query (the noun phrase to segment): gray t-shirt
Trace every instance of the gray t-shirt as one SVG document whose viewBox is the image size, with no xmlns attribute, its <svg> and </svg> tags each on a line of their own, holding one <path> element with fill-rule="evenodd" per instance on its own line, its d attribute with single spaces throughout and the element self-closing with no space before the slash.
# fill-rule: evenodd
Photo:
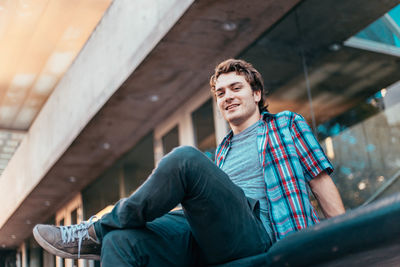
<svg viewBox="0 0 400 267">
<path fill-rule="evenodd" d="M 257 122 L 238 134 L 234 135 L 231 140 L 231 144 L 230 149 L 226 157 L 222 170 L 227 173 L 232 181 L 237 185 L 242 188 L 246 196 L 258 200 L 260 204 L 260 218 L 272 241 L 272 230 L 268 213 L 268 206 L 266 197 L 266 187 L 257 149 L 257 129 L 259 122 Z"/>
</svg>

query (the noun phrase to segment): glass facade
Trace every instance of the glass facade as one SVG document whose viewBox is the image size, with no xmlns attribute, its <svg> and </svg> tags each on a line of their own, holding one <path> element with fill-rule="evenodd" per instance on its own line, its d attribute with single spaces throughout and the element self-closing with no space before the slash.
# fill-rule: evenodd
<svg viewBox="0 0 400 267">
<path fill-rule="evenodd" d="M 129 195 L 141 185 L 151 172 L 154 167 L 153 134 L 151 133 L 146 136 L 127 153 L 116 162 L 95 181 L 82 191 L 82 198 L 85 220 L 96 214 L 105 208 L 116 203 L 119 199 Z"/>
<path fill-rule="evenodd" d="M 400 83 L 398 82 L 383 88 L 376 86 L 376 91 L 352 108 L 334 118 L 318 126 L 318 132 L 321 138 L 328 136 L 324 141 L 326 146 L 330 146 L 331 159 L 337 171 L 333 175 L 347 207 L 351 208 L 370 203 L 375 200 L 399 191 L 400 187 L 399 179 L 400 175 L 400 122 L 399 118 L 400 96 Z M 381 50 L 364 48 L 364 49 L 389 54 L 394 51 L 400 52 L 400 6 L 398 6 L 349 39 L 360 38 L 378 44 L 370 43 L 372 48 L 384 44 L 391 47 L 381 46 Z M 352 41 L 346 41 L 350 46 Z M 371 66 L 375 62 L 370 62 Z M 367 64 L 364 68 L 368 68 Z"/>
<path fill-rule="evenodd" d="M 311 27 L 307 13 L 309 1 L 301 4 L 244 52 L 241 57 L 251 62 L 262 72 L 266 85 L 270 92 L 268 97 L 271 111 L 275 113 L 287 109 L 297 112 L 306 117 L 335 168 L 332 176 L 342 196 L 346 208 L 355 208 L 396 192 L 400 191 L 400 92 L 400 58 L 399 38 L 400 6 L 395 7 L 386 14 L 378 17 L 369 25 L 364 25 L 355 35 L 351 30 L 330 28 L 330 25 Z M 355 25 L 359 22 L 350 15 L 342 12 L 340 16 Z M 324 20 L 323 16 L 314 14 L 313 21 Z M 343 41 L 333 40 L 331 36 L 340 36 Z M 319 8 L 319 3 L 313 2 L 315 10 Z M 289 31 L 289 26 L 296 30 Z"/>
<path fill-rule="evenodd" d="M 322 139 L 327 151 L 330 151 L 330 157 L 335 167 L 336 171 L 333 175 L 342 194 L 344 201 L 348 207 L 355 207 L 400 190 L 400 185 L 398 179 L 400 175 L 400 125 L 399 116 L 400 98 L 396 97 L 400 92 L 400 84 L 396 84 L 390 88 L 382 90 L 347 112 L 323 124 L 319 125 L 318 130 L 321 136 L 329 136 Z M 396 104 L 387 106 L 388 99 Z"/>
<path fill-rule="evenodd" d="M 205 103 L 192 113 L 192 117 L 193 127 L 195 138 L 195 143 L 197 148 L 205 153 L 209 158 L 213 160 L 216 147 L 216 140 L 214 124 L 214 119 L 212 103 L 212 98 L 205 102 Z"/>
<path fill-rule="evenodd" d="M 120 197 L 120 192 L 119 188 L 120 182 L 120 171 L 119 166 L 114 166 L 103 174 L 90 185 L 82 191 L 82 196 L 84 207 L 84 216 L 86 220 L 109 205 L 113 205 Z"/>
<path fill-rule="evenodd" d="M 352 37 L 345 43 L 350 46 L 353 44 L 357 46 L 357 43 L 365 45 L 367 50 L 369 45 L 372 51 L 377 50 L 380 52 L 385 53 L 389 50 L 395 53 L 400 53 L 400 5 L 391 10 L 386 14 L 358 33 L 353 37 Z"/>
<path fill-rule="evenodd" d="M 179 146 L 179 130 L 178 126 L 176 126 L 172 129 L 162 137 L 163 151 L 163 153 L 164 155 L 168 153 L 174 148 L 178 146 Z"/>
</svg>

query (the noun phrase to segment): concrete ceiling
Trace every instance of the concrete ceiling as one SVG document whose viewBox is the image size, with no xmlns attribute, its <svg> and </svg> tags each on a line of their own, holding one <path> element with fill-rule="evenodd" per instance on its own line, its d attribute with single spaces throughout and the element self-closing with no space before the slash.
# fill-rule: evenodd
<svg viewBox="0 0 400 267">
<path fill-rule="evenodd" d="M 88 38 L 110 4 L 112 0 L 22 0 L 18 1 L 10 0 L 0 0 L 0 7 L 0 136 L 0 175 L 26 132 L 60 79 L 64 74 Z"/>
<path fill-rule="evenodd" d="M 305 89 L 291 89 L 294 84 L 302 80 L 302 69 L 291 55 L 298 55 L 296 48 L 298 44 L 297 29 L 284 20 L 293 16 L 293 8 L 297 6 L 306 40 L 304 50 L 308 56 L 313 55 L 311 73 L 331 71 L 331 61 L 338 64 L 349 64 L 355 56 L 360 62 L 372 60 L 354 49 L 343 49 L 334 54 L 326 47 L 335 42 L 340 43 L 382 15 L 399 1 L 369 1 L 321 1 L 313 0 L 305 1 L 291 0 L 223 1 L 202 0 L 195 2 L 184 15 L 91 121 L 71 146 L 21 205 L 0 231 L 0 243 L 10 247 L 16 246 L 31 234 L 33 224 L 45 221 L 76 193 L 80 191 L 95 179 L 108 167 L 131 148 L 145 135 L 166 118 L 198 90 L 208 90 L 208 78 L 216 63 L 228 57 L 234 57 L 240 54 L 254 62 L 256 66 L 267 66 L 261 69 L 272 92 L 270 99 L 271 106 L 279 106 L 281 102 L 289 105 L 285 108 L 293 107 L 299 112 L 303 106 Z M 339 95 L 337 105 L 346 104 L 347 98 L 357 95 L 358 90 L 348 96 L 336 93 L 330 88 L 325 92 L 329 97 Z M 300 90 L 299 97 L 303 102 L 299 105 L 296 100 L 286 100 L 293 90 Z M 67 179 L 71 176 L 76 177 L 76 182 L 72 183 Z M 19 233 L 15 239 L 8 238 L 17 231 Z M 282 62 L 278 55 L 287 57 L 287 61 Z M 44 201 L 49 201 L 53 205 L 43 206 Z M 319 113 L 323 105 L 319 105 L 315 108 Z M 337 114 L 332 111 L 327 117 Z M 272 45 L 264 47 L 266 41 Z M 376 86 L 381 86 L 379 79 Z M 388 60 L 383 56 L 382 61 Z"/>
<path fill-rule="evenodd" d="M 13 1 L 1 0 L 0 5 L 0 40 L 1 44 L 0 55 L 0 101 L 0 129 L 27 130 L 39 111 L 59 80 L 68 68 L 88 38 L 112 0 L 27 0 Z"/>
</svg>

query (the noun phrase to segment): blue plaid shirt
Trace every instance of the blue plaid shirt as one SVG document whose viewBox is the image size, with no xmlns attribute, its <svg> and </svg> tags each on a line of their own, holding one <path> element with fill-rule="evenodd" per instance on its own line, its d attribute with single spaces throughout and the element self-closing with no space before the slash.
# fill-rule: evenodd
<svg viewBox="0 0 400 267">
<path fill-rule="evenodd" d="M 260 162 L 263 169 L 263 173 L 266 186 L 266 196 L 269 207 L 270 218 L 275 239 L 279 240 L 294 232 L 319 222 L 319 218 L 310 202 L 307 187 L 307 183 L 314 177 L 325 170 L 329 175 L 333 170 L 332 165 L 325 155 L 320 145 L 303 117 L 296 113 L 288 111 L 284 111 L 276 114 L 264 112 L 258 126 L 257 141 Z M 216 156 L 215 161 L 218 166 L 222 167 L 227 154 L 230 148 L 230 141 L 233 135 L 232 130 L 224 139 L 216 150 Z"/>
</svg>

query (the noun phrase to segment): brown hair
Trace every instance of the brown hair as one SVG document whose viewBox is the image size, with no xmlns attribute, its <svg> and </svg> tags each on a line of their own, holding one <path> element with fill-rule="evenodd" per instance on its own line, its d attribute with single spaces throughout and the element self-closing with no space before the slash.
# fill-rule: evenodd
<svg viewBox="0 0 400 267">
<path fill-rule="evenodd" d="M 227 59 L 216 66 L 214 74 L 210 77 L 210 84 L 212 93 L 215 94 L 215 85 L 217 80 L 220 75 L 226 73 L 235 72 L 239 75 L 243 75 L 245 79 L 251 87 L 253 91 L 261 91 L 261 98 L 258 105 L 260 112 L 264 111 L 268 111 L 268 104 L 266 100 L 266 91 L 264 88 L 264 84 L 263 79 L 260 73 L 249 63 L 243 60 L 237 59 Z"/>
</svg>

